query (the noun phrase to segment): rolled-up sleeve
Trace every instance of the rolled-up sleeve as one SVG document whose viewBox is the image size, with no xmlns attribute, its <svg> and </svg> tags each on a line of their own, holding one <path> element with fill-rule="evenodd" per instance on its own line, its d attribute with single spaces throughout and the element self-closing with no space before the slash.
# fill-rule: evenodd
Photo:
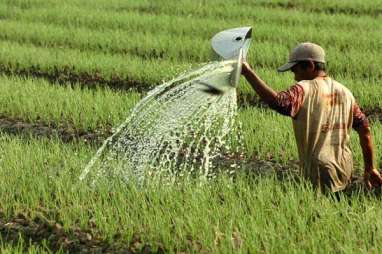
<svg viewBox="0 0 382 254">
<path fill-rule="evenodd" d="M 294 118 L 297 114 L 304 100 L 304 90 L 302 86 L 297 84 L 292 86 L 287 90 L 278 93 L 277 95 L 276 102 L 270 105 L 271 108 L 284 115 L 293 117 Z"/>
<path fill-rule="evenodd" d="M 367 117 L 361 110 L 358 104 L 355 103 L 353 106 L 353 123 L 352 128 L 356 130 L 357 130 L 361 128 L 368 128 L 369 126 L 369 122 Z"/>
</svg>

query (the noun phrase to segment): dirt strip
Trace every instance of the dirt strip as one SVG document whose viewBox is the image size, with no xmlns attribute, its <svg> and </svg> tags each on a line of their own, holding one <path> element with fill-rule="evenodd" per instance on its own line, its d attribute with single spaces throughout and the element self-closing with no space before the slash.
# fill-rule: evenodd
<svg viewBox="0 0 382 254">
<path fill-rule="evenodd" d="M 363 108 L 362 111 L 368 116 L 369 120 L 373 122 L 373 121 L 377 121 L 382 122 L 382 108 L 379 108 L 375 107 L 377 108 Z"/>
<path fill-rule="evenodd" d="M 166 253 L 165 249 L 158 243 L 155 251 L 152 246 L 143 243 L 139 235 L 134 235 L 129 243 L 124 241 L 120 235 L 116 235 L 112 241 L 108 241 L 102 238 L 95 227 L 95 223 L 89 220 L 89 229 L 85 230 L 78 227 L 73 227 L 65 230 L 59 222 L 49 220 L 41 214 L 39 214 L 33 218 L 30 218 L 26 215 L 20 213 L 10 219 L 6 219 L 5 215 L 0 210 L 0 235 L 3 242 L 17 246 L 21 238 L 24 242 L 24 251 L 27 251 L 28 247 L 33 245 L 38 246 L 45 246 L 44 241 L 51 251 L 56 252 L 60 250 L 70 253 L 147 253 Z"/>
<path fill-rule="evenodd" d="M 39 78 L 47 80 L 48 82 L 65 86 L 77 86 L 89 88 L 103 87 L 107 87 L 113 90 L 128 91 L 135 91 L 144 94 L 163 82 L 155 83 L 149 83 L 142 81 L 133 80 L 116 74 L 111 77 L 104 77 L 101 73 L 96 71 L 86 72 L 82 72 L 75 70 L 73 66 L 59 67 L 53 66 L 51 70 L 44 70 L 37 66 L 32 66 L 24 68 L 18 66 L 16 67 L 11 64 L 0 63 L 0 73 L 9 76 L 19 76 L 27 79 L 34 78 Z M 367 75 L 365 78 L 369 78 Z M 376 75 L 375 78 L 379 78 Z"/>
<path fill-rule="evenodd" d="M 99 72 L 81 72 L 75 71 L 72 67 L 60 68 L 55 67 L 50 71 L 45 71 L 33 66 L 26 69 L 20 68 L 14 69 L 13 67 L 6 65 L 0 63 L 0 72 L 8 76 L 19 76 L 25 78 L 41 78 L 50 82 L 66 86 L 72 86 L 77 85 L 88 88 L 107 87 L 114 90 L 133 91 L 144 93 L 152 89 L 155 85 L 127 79 L 116 75 L 111 77 L 110 79 L 106 79 Z"/>
<path fill-rule="evenodd" d="M 37 121 L 33 123 L 26 122 L 21 119 L 5 117 L 6 116 L 0 116 L 0 131 L 8 134 L 21 136 L 46 137 L 48 138 L 57 137 L 63 141 L 64 143 L 82 141 L 82 142 L 97 146 L 101 144 L 106 138 L 112 134 L 111 128 L 107 128 L 102 130 L 98 130 L 88 131 L 82 129 L 78 129 L 71 125 L 66 123 L 59 126 L 56 126 L 52 124 L 47 124 L 42 121 Z"/>
<path fill-rule="evenodd" d="M 112 126 L 109 126 L 104 129 L 87 130 L 79 129 L 68 123 L 48 124 L 40 120 L 31 123 L 22 119 L 9 117 L 0 115 L 0 131 L 9 134 L 23 136 L 46 137 L 50 138 L 53 137 L 57 137 L 66 143 L 79 141 L 98 146 L 108 137 L 112 134 L 111 130 Z M 268 108 L 268 106 L 263 103 L 257 98 L 249 96 L 239 96 L 239 104 L 249 106 Z M 363 110 L 371 122 L 376 121 L 382 122 L 382 108 L 368 108 Z"/>
</svg>

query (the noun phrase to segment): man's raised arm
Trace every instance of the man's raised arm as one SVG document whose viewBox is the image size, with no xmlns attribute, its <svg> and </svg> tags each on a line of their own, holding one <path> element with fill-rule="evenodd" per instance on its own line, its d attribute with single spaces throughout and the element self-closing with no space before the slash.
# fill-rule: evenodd
<svg viewBox="0 0 382 254">
<path fill-rule="evenodd" d="M 242 66 L 242 73 L 253 88 L 263 101 L 265 101 L 267 104 L 272 105 L 276 104 L 277 100 L 277 93 L 270 87 L 261 79 L 257 75 L 251 68 L 247 62 L 244 62 Z"/>
</svg>

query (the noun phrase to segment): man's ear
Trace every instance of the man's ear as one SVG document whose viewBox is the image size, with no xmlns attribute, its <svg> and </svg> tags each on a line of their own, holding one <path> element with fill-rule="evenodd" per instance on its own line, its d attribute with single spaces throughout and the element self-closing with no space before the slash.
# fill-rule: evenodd
<svg viewBox="0 0 382 254">
<path fill-rule="evenodd" d="M 314 70 L 315 72 L 315 65 L 313 61 L 309 60 L 308 59 L 308 63 L 307 68 L 308 70 L 313 72 Z"/>
</svg>

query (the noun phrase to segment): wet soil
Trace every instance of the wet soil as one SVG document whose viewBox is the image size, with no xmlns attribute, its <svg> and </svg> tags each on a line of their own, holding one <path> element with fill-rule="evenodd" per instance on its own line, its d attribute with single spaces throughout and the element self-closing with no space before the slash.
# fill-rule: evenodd
<svg viewBox="0 0 382 254">
<path fill-rule="evenodd" d="M 64 68 L 53 67 L 52 70 L 46 71 L 41 69 L 37 66 L 28 67 L 27 69 L 15 69 L 7 65 L 0 65 L 0 73 L 11 76 L 18 76 L 26 78 L 42 78 L 52 83 L 68 86 L 75 86 L 73 85 L 89 88 L 104 87 L 108 87 L 115 90 L 124 90 L 128 91 L 130 90 L 143 93 L 152 89 L 155 85 L 127 79 L 126 78 L 115 75 L 110 78 L 103 77 L 101 73 L 96 71 L 90 72 L 80 72 L 75 70 L 71 65 Z"/>
<path fill-rule="evenodd" d="M 56 124 L 48 123 L 38 120 L 32 123 L 22 119 L 9 117 L 0 115 L 0 131 L 9 134 L 23 136 L 46 137 L 57 137 L 66 143 L 80 141 L 97 146 L 101 144 L 108 137 L 112 134 L 112 126 L 105 126 L 105 128 L 92 130 L 85 130 L 76 128 L 75 126 L 65 122 Z M 244 95 L 238 97 L 239 99 L 239 104 L 253 107 L 268 108 L 268 106 L 256 97 Z M 364 108 L 363 111 L 368 117 L 371 122 L 377 121 L 382 122 L 382 108 Z"/>
<path fill-rule="evenodd" d="M 3 241 L 17 246 L 20 238 L 24 240 L 25 246 L 25 252 L 32 245 L 43 246 L 44 242 L 51 251 L 55 252 L 62 250 L 68 253 L 157 253 L 165 253 L 164 248 L 160 244 L 156 244 L 156 249 L 149 245 L 143 243 L 139 235 L 134 235 L 129 242 L 123 239 L 121 235 L 115 235 L 112 240 L 103 239 L 95 226 L 94 222 L 89 221 L 89 229 L 82 229 L 78 227 L 72 227 L 68 229 L 64 229 L 62 225 L 58 221 L 49 220 L 40 213 L 32 218 L 25 214 L 18 214 L 11 218 L 6 218 L 0 209 L 0 235 Z"/>
<path fill-rule="evenodd" d="M 48 138 L 57 137 L 66 143 L 70 142 L 74 142 L 81 141 L 88 144 L 97 146 L 104 142 L 102 141 L 112 134 L 111 127 L 107 127 L 101 130 L 86 130 L 75 128 L 74 126 L 67 123 L 63 123 L 58 125 L 44 123 L 43 121 L 36 121 L 32 123 L 16 118 L 12 118 L 4 116 L 0 116 L 0 131 L 8 134 L 21 136 L 46 137 Z"/>
<path fill-rule="evenodd" d="M 375 107 L 373 108 L 363 108 L 362 110 L 368 117 L 370 121 L 377 121 L 382 122 L 382 108 Z"/>
</svg>

